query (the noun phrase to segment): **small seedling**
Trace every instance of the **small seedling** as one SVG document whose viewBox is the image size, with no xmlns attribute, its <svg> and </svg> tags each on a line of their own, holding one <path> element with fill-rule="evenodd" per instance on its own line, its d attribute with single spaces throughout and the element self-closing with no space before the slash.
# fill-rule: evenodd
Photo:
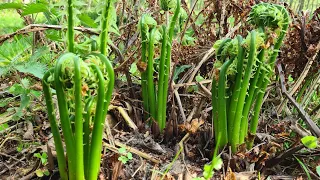
<svg viewBox="0 0 320 180">
<path fill-rule="evenodd" d="M 34 156 L 35 157 L 39 158 L 41 161 L 42 165 L 46 165 L 48 158 L 47 153 L 43 152 L 42 154 L 38 153 L 35 153 Z"/>
<path fill-rule="evenodd" d="M 306 136 L 302 138 L 301 141 L 304 146 L 310 149 L 314 149 L 317 148 L 318 144 L 317 142 L 317 138 L 313 136 Z"/>
<path fill-rule="evenodd" d="M 37 169 L 35 172 L 38 177 L 43 177 L 45 174 L 45 176 L 49 176 L 50 174 L 48 170 L 49 169 L 43 168 L 45 169 Z"/>
<path fill-rule="evenodd" d="M 117 159 L 120 161 L 124 164 L 126 164 L 129 160 L 133 159 L 132 155 L 129 151 L 128 153 L 125 147 L 121 147 L 121 149 L 120 147 L 118 151 L 120 155 L 121 153 L 121 156 Z"/>
</svg>

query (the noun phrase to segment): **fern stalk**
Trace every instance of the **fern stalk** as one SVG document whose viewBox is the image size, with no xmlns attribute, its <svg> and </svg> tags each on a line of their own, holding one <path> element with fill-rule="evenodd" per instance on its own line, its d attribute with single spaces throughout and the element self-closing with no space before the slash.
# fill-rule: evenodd
<svg viewBox="0 0 320 180">
<path fill-rule="evenodd" d="M 76 175 L 76 179 L 84 179 L 84 174 L 83 147 L 83 126 L 82 115 L 83 117 L 82 110 L 82 92 L 81 77 L 80 62 L 81 60 L 77 57 L 75 58 L 74 59 L 74 67 L 75 71 L 74 72 L 74 86 L 75 92 L 74 90 L 75 104 L 75 138 L 76 158 L 76 167 L 77 171 Z"/>
<path fill-rule="evenodd" d="M 232 152 L 236 152 L 237 151 L 237 147 L 239 143 L 239 138 L 241 122 L 242 114 L 246 95 L 249 84 L 250 76 L 252 71 L 252 67 L 255 61 L 255 57 L 257 49 L 256 48 L 256 33 L 253 29 L 250 34 L 250 44 L 249 46 L 250 48 L 248 61 L 243 79 L 239 96 L 238 104 L 237 105 L 236 112 L 233 124 L 234 126 L 232 133 L 231 144 Z"/>
<path fill-rule="evenodd" d="M 163 119 L 163 108 L 165 108 L 164 102 L 165 104 L 164 95 L 164 90 L 163 92 L 164 82 L 165 62 L 167 50 L 166 48 L 167 40 L 166 27 L 164 26 L 162 26 L 162 42 L 160 56 L 159 72 L 158 91 L 158 108 L 157 119 L 159 127 L 163 124 L 162 122 L 165 117 Z"/>
<path fill-rule="evenodd" d="M 248 131 L 248 116 L 254 100 L 256 96 L 255 95 L 255 91 L 257 88 L 257 83 L 259 79 L 260 75 L 260 72 L 263 65 L 265 54 L 265 49 L 262 49 L 259 54 L 258 56 L 258 60 L 256 64 L 258 67 L 256 71 L 255 70 L 254 78 L 252 78 L 250 82 L 250 86 L 248 91 L 248 95 L 245 100 L 245 104 L 243 110 L 243 114 L 242 114 L 240 130 L 239 143 L 240 144 L 244 143 L 245 137 Z"/>
<path fill-rule="evenodd" d="M 92 53 L 92 55 L 99 57 L 101 62 L 105 65 L 108 75 L 109 83 L 108 81 L 107 92 L 104 86 L 105 80 L 103 76 L 101 71 L 97 65 L 91 65 L 97 75 L 99 80 L 98 85 L 98 92 L 97 103 L 94 122 L 90 151 L 90 156 L 89 163 L 88 167 L 90 168 L 87 179 L 92 180 L 96 180 L 98 176 L 100 165 L 102 145 L 102 139 L 104 124 L 108 110 L 108 107 L 110 103 L 115 80 L 113 68 L 110 61 L 102 54 Z"/>
<path fill-rule="evenodd" d="M 108 35 L 108 31 L 110 20 L 110 14 L 109 16 L 111 9 L 111 4 L 112 0 L 106 0 L 105 3 L 105 7 L 103 11 L 101 26 L 101 30 L 100 41 L 101 44 L 100 49 L 101 54 L 106 55 L 107 53 L 107 45 Z"/>
<path fill-rule="evenodd" d="M 236 110 L 238 103 L 240 93 L 242 77 L 243 65 L 244 54 L 244 50 L 242 46 L 242 42 L 243 40 L 242 36 L 238 35 L 237 37 L 238 43 L 238 47 L 237 66 L 237 74 L 235 82 L 235 86 L 233 89 L 232 96 L 231 96 L 229 112 L 228 121 L 228 135 L 231 139 L 232 136 L 234 119 L 235 118 Z"/>
<path fill-rule="evenodd" d="M 153 75 L 154 73 L 153 64 L 154 52 L 155 34 L 156 28 L 153 28 L 150 33 L 149 36 L 149 40 L 148 59 L 147 76 L 148 94 L 148 100 L 150 107 L 150 113 L 152 118 L 155 119 L 156 117 L 156 96 L 154 88 L 154 79 Z"/>
<path fill-rule="evenodd" d="M 162 111 L 162 118 L 160 126 L 160 131 L 161 131 L 165 128 L 166 120 L 166 109 L 168 92 L 169 80 L 170 71 L 171 61 L 171 56 L 172 44 L 174 29 L 175 26 L 180 12 L 180 0 L 177 0 L 176 8 L 174 12 L 174 14 L 170 22 L 170 24 L 167 34 L 168 32 L 168 41 L 166 45 L 166 54 L 165 67 L 164 76 L 163 91 L 163 95 L 164 101 Z"/>
<path fill-rule="evenodd" d="M 94 98 L 92 97 L 93 96 L 89 97 L 87 102 L 86 103 L 84 111 L 84 124 L 83 133 L 84 131 L 83 144 L 84 154 L 83 158 L 84 164 L 85 173 L 85 177 L 88 177 L 88 173 L 89 169 L 88 165 L 90 157 L 89 155 L 90 153 L 90 122 L 92 117 L 91 116 L 93 102 Z"/>
<path fill-rule="evenodd" d="M 88 178 L 89 180 L 93 180 L 97 179 L 97 178 L 99 171 L 101 155 L 101 148 L 102 144 L 101 142 L 102 138 L 102 134 L 104 123 L 103 114 L 103 110 L 99 110 L 99 108 L 104 108 L 104 90 L 105 92 L 104 85 L 104 79 L 101 71 L 98 70 L 98 66 L 93 64 L 92 67 L 94 70 L 97 76 L 99 81 L 98 83 L 98 87 L 97 104 L 96 111 L 94 119 L 94 123 L 92 135 L 89 164 L 88 166 L 90 169 L 88 174 Z"/>
<path fill-rule="evenodd" d="M 70 121 L 68 113 L 68 108 L 63 88 L 63 82 L 61 82 L 63 78 L 62 75 L 62 66 L 65 61 L 70 58 L 74 59 L 75 58 L 76 58 L 74 54 L 70 53 L 66 53 L 59 58 L 56 63 L 54 74 L 54 78 L 58 103 L 60 118 L 62 130 L 64 137 L 66 146 L 66 150 L 68 158 L 69 179 L 76 179 L 76 171 L 77 173 L 76 164 L 76 154 L 75 143 Z"/>
<path fill-rule="evenodd" d="M 218 114 L 219 130 L 221 133 L 221 140 L 219 144 L 220 148 L 221 147 L 225 146 L 228 142 L 228 135 L 227 120 L 227 116 L 226 97 L 226 72 L 228 68 L 231 64 L 235 58 L 230 58 L 232 59 L 227 60 L 221 67 L 219 75 L 218 92 L 218 104 L 219 102 L 218 109 Z"/>
<path fill-rule="evenodd" d="M 47 108 L 49 121 L 50 123 L 51 131 L 53 135 L 55 145 L 55 149 L 57 153 L 57 157 L 59 170 L 60 176 L 62 180 L 67 180 L 68 178 L 66 159 L 64 155 L 63 145 L 58 126 L 56 122 L 56 117 L 54 113 L 54 108 L 53 104 L 52 95 L 48 81 L 49 76 L 54 73 L 54 68 L 52 68 L 46 72 L 43 78 L 42 83 L 43 90 Z"/>
<path fill-rule="evenodd" d="M 263 100 L 265 92 L 270 80 L 269 80 L 272 76 L 273 75 L 273 71 L 269 70 L 270 71 L 266 72 L 268 70 L 264 69 L 263 68 L 263 73 L 265 73 L 265 77 L 259 92 L 257 96 L 257 98 L 254 109 L 254 114 L 253 118 L 250 123 L 250 131 L 248 135 L 249 139 L 247 143 L 247 148 L 251 148 L 253 145 L 254 140 L 258 124 L 260 110 L 263 103 Z M 273 5 L 279 10 L 280 10 L 283 16 L 283 21 L 280 34 L 274 46 L 273 52 L 270 57 L 269 62 L 268 61 L 269 66 L 273 68 L 281 46 L 284 38 L 288 29 L 289 23 L 289 15 L 287 10 L 282 6 L 278 5 Z"/>
<path fill-rule="evenodd" d="M 74 30 L 73 26 L 74 28 L 73 11 L 73 2 L 72 0 L 68 0 L 68 27 L 67 31 L 68 41 L 68 51 L 70 52 L 74 52 Z"/>
</svg>

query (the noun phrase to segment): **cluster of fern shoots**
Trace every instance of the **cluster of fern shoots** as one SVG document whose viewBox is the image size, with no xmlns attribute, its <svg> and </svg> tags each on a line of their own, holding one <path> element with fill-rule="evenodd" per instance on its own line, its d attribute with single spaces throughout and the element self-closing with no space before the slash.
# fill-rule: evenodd
<svg viewBox="0 0 320 180">
<path fill-rule="evenodd" d="M 223 147 L 229 143 L 233 152 L 236 152 L 239 145 L 246 142 L 248 148 L 252 147 L 258 124 L 260 110 L 262 105 L 267 86 L 274 74 L 273 68 L 281 45 L 289 24 L 289 16 L 287 11 L 283 6 L 265 3 L 261 3 L 254 6 L 251 11 L 249 17 L 249 21 L 256 29 L 250 31 L 245 39 L 239 35 L 234 39 L 229 38 L 217 41 L 214 46 L 216 51 L 216 61 L 214 64 L 214 71 L 212 83 L 212 105 L 213 109 L 212 113 L 216 144 L 219 135 L 221 136 L 220 143 L 216 146 Z"/>
<path fill-rule="evenodd" d="M 114 3 L 110 0 L 106 0 L 101 23 L 100 46 L 100 53 L 96 52 L 86 55 L 76 54 L 74 46 L 74 33 L 73 0 L 68 0 L 68 29 L 67 33 L 68 41 L 68 52 L 60 56 L 56 62 L 55 67 L 47 71 L 43 78 L 43 87 L 50 124 L 56 148 L 60 176 L 62 180 L 73 179 L 80 180 L 84 179 L 91 180 L 96 180 L 100 169 L 100 165 L 102 145 L 102 138 L 104 125 L 114 86 L 114 71 L 111 63 L 105 55 L 107 47 L 108 29 L 110 17 L 109 15 Z M 61 137 L 56 119 L 51 89 L 55 89 L 57 97 L 61 126 L 65 144 L 66 155 L 65 157 L 63 142 Z"/>
<path fill-rule="evenodd" d="M 175 8 L 174 13 L 169 23 L 169 28 L 166 28 L 166 26 L 162 26 L 161 39 L 161 46 L 158 78 L 158 86 L 155 86 L 154 79 L 155 79 L 154 62 L 154 48 L 156 41 L 156 35 L 157 31 L 156 22 L 152 17 L 147 14 L 143 15 L 139 22 L 139 26 L 141 34 L 142 49 L 141 58 L 142 62 L 147 64 L 146 71 L 141 73 L 141 80 L 142 92 L 143 106 L 145 111 L 151 114 L 145 114 L 145 119 L 151 118 L 152 121 L 156 122 L 157 126 L 161 132 L 165 128 L 166 122 L 166 108 L 168 92 L 170 71 L 171 59 L 172 42 L 173 38 L 174 30 L 179 14 L 180 10 L 180 0 L 177 0 Z M 161 5 L 162 9 L 168 13 L 169 9 L 168 5 L 166 0 L 162 0 Z"/>
</svg>

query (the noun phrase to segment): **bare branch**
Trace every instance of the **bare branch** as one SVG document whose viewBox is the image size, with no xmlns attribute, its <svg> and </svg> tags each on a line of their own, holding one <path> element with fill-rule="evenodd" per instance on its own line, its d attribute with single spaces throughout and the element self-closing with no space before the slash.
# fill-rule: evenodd
<svg viewBox="0 0 320 180">
<path fill-rule="evenodd" d="M 9 34 L 1 35 L 0 38 L 0 45 L 1 45 L 7 40 L 12 38 L 17 35 L 22 35 L 27 34 L 33 32 L 41 31 L 49 29 L 60 30 L 66 30 L 67 28 L 63 26 L 57 25 L 36 24 L 35 24 L 31 24 L 15 32 Z M 79 27 L 75 27 L 73 28 L 77 31 L 80 31 L 88 34 L 95 35 L 99 35 L 99 32 L 91 28 Z"/>
</svg>

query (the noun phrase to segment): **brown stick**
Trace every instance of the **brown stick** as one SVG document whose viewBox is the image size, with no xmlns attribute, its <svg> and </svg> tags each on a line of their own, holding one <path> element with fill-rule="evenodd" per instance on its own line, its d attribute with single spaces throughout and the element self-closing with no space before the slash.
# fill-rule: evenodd
<svg viewBox="0 0 320 180">
<path fill-rule="evenodd" d="M 41 31 L 49 29 L 62 30 L 66 30 L 68 29 L 64 27 L 59 25 L 55 25 L 37 24 L 31 24 L 15 32 L 9 34 L 1 35 L 0 38 L 0 45 L 1 45 L 7 40 L 12 38 L 17 35 L 21 35 L 30 33 L 31 32 Z M 75 30 L 83 32 L 88 34 L 95 35 L 99 35 L 99 32 L 98 32 L 91 28 L 78 27 L 74 27 Z"/>
</svg>

